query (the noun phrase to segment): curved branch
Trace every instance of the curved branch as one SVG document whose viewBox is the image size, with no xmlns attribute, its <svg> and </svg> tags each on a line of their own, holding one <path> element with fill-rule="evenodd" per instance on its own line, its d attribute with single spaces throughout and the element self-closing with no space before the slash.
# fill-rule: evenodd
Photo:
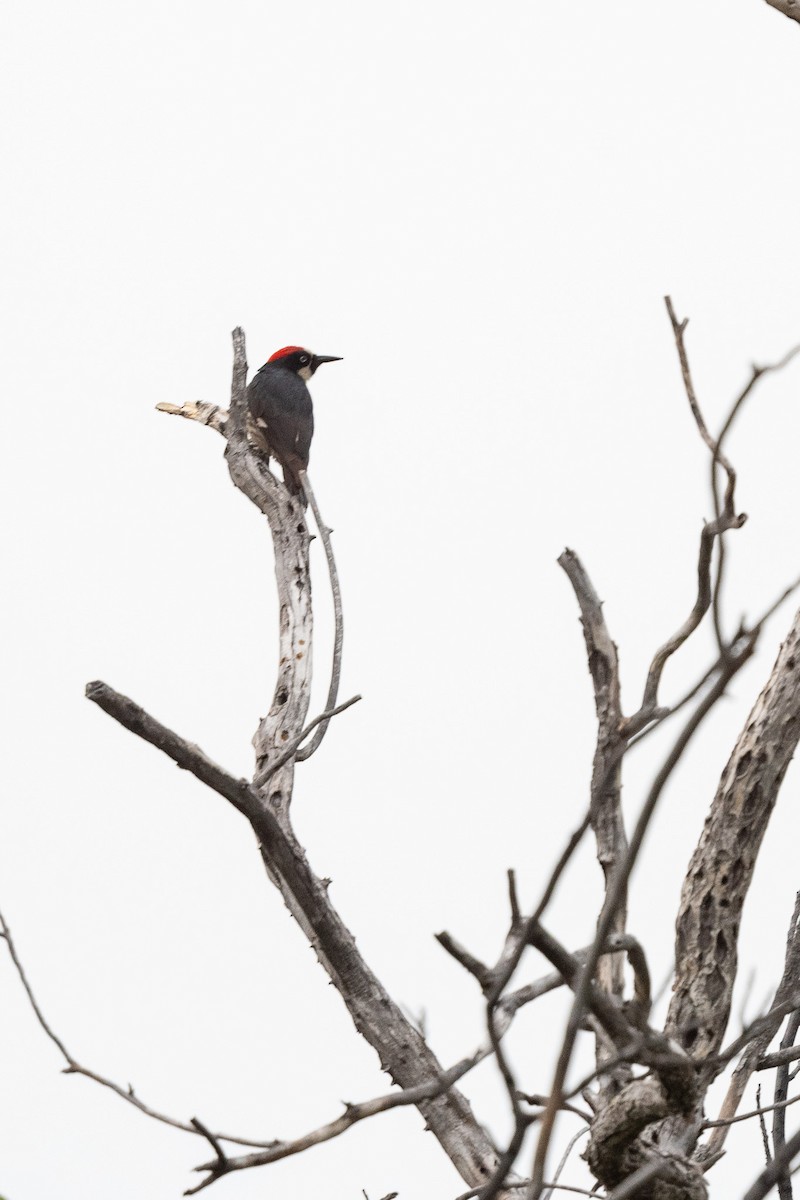
<svg viewBox="0 0 800 1200">
<path fill-rule="evenodd" d="M 662 674 L 667 661 L 688 639 L 697 628 L 712 602 L 713 590 L 711 575 L 712 555 L 715 541 L 730 529 L 739 528 L 747 521 L 746 513 L 736 514 L 734 507 L 736 476 L 733 466 L 721 450 L 720 440 L 712 437 L 704 420 L 695 391 L 683 336 L 689 319 L 678 322 L 670 297 L 666 296 L 665 302 L 675 338 L 684 385 L 691 411 L 701 437 L 712 454 L 712 472 L 717 463 L 725 470 L 728 480 L 722 509 L 715 491 L 715 519 L 705 524 L 701 534 L 697 571 L 698 579 L 697 595 L 691 611 L 679 629 L 656 651 L 649 669 L 640 710 L 629 722 L 628 734 L 638 731 L 643 720 L 649 720 L 657 704 L 658 690 Z M 719 647 L 721 654 L 726 648 L 719 637 Z"/>
<path fill-rule="evenodd" d="M 266 1165 L 303 1152 L 311 1147 L 336 1138 L 361 1121 L 398 1107 L 413 1105 L 443 1095 L 487 1055 L 488 1050 L 481 1050 L 457 1063 L 438 1077 L 416 1087 L 394 1092 L 357 1104 L 346 1103 L 344 1113 L 339 1117 L 300 1137 L 290 1141 L 276 1140 L 258 1152 L 233 1158 L 217 1152 L 217 1160 L 194 1167 L 195 1172 L 207 1172 L 209 1176 L 196 1187 L 185 1191 L 183 1195 L 193 1195 L 229 1173 Z"/>
<path fill-rule="evenodd" d="M 139 1098 L 130 1084 L 125 1087 L 102 1075 L 80 1064 L 70 1053 L 46 1020 L 33 991 L 13 940 L 10 929 L 0 912 L 0 937 L 4 940 L 36 1018 L 47 1037 L 54 1043 L 67 1063 L 62 1073 L 81 1075 L 108 1089 L 148 1117 L 184 1132 L 209 1137 L 208 1131 L 197 1122 L 186 1123 L 156 1110 Z M 250 1147 L 262 1147 L 265 1143 L 227 1134 L 217 1133 L 210 1137 Z"/>
<path fill-rule="evenodd" d="M 627 730 L 629 734 L 637 731 L 643 718 L 650 720 L 657 705 L 659 684 L 668 659 L 683 645 L 697 628 L 711 605 L 712 595 L 711 568 L 713 547 L 716 539 L 727 530 L 740 527 L 746 522 L 746 514 L 735 514 L 732 510 L 721 514 L 719 518 L 705 524 L 701 533 L 697 569 L 698 587 L 695 602 L 687 618 L 675 633 L 656 651 L 649 669 L 640 711 L 628 723 Z"/>
<path fill-rule="evenodd" d="M 749 716 L 724 771 L 700 840 L 687 870 L 676 925 L 676 979 L 665 1029 L 699 1059 L 708 1059 L 712 1079 L 720 1069 L 711 1060 L 719 1048 L 728 1019 L 737 960 L 736 932 L 754 868 L 756 857 L 787 768 L 800 738 L 800 615 L 798 611 L 766 683 Z M 706 952 L 709 945 L 714 947 L 714 954 Z"/>
<path fill-rule="evenodd" d="M 800 351 L 800 345 L 792 349 L 779 361 L 762 367 L 753 365 L 750 378 L 734 402 L 724 422 L 716 443 L 717 449 L 712 457 L 710 473 L 711 488 L 715 515 L 719 519 L 721 508 L 718 481 L 718 466 L 721 462 L 722 447 L 731 429 L 745 402 L 759 380 L 763 375 L 781 370 L 790 363 Z M 721 603 L 722 591 L 725 569 L 726 543 L 724 536 L 720 536 L 718 546 L 718 558 L 716 578 L 713 591 L 713 616 L 718 645 L 722 648 L 724 641 L 722 629 Z"/>
<path fill-rule="evenodd" d="M 343 641 L 343 613 L 339 580 L 330 537 L 331 530 L 323 521 L 307 472 L 301 470 L 300 478 L 306 497 L 312 509 L 325 552 L 333 602 L 335 626 L 331 676 L 325 708 L 330 710 L 335 709 L 340 679 Z M 297 761 L 304 761 L 311 757 L 319 747 L 330 722 L 324 718 L 310 744 L 301 748 L 297 755 Z"/>
<path fill-rule="evenodd" d="M 728 477 L 728 490 L 732 501 L 736 478 L 732 465 L 721 452 L 718 441 L 713 438 L 706 425 L 697 400 L 685 346 L 684 335 L 688 322 L 688 317 L 678 322 L 670 296 L 665 296 L 665 303 L 675 339 L 685 389 L 692 413 L 703 441 L 725 471 Z"/>
<path fill-rule="evenodd" d="M 340 705 L 324 712 L 309 722 L 290 744 L 276 762 L 275 761 L 261 779 L 262 788 L 279 769 L 293 757 L 300 761 L 302 752 L 296 754 L 297 749 L 310 732 L 323 724 L 327 726 L 333 717 L 343 712 L 362 699 L 361 695 L 356 695 Z"/>
</svg>

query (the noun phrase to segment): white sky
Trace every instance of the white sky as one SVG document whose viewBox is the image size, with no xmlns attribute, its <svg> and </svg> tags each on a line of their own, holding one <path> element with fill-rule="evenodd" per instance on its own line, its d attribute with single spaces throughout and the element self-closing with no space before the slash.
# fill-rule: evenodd
<svg viewBox="0 0 800 1200">
<path fill-rule="evenodd" d="M 670 4 L 418 3 L 74 3 L 9 0 L 0 13 L 4 249 L 2 273 L 3 496 L 5 793 L 0 844 L 0 900 L 46 1014 L 76 1057 L 176 1116 L 256 1137 L 295 1136 L 338 1114 L 340 1103 L 386 1092 L 388 1084 L 266 878 L 245 824 L 220 800 L 83 699 L 85 681 L 102 677 L 238 773 L 250 771 L 250 737 L 271 696 L 276 653 L 271 550 L 261 519 L 230 486 L 218 436 L 153 412 L 158 400 L 227 402 L 231 327 L 244 325 L 253 369 L 286 342 L 345 357 L 316 376 L 312 480 L 335 537 L 346 607 L 345 694 L 364 693 L 298 775 L 294 812 L 300 834 L 367 958 L 400 1002 L 426 1012 L 432 1045 L 447 1065 L 483 1040 L 478 989 L 432 940 L 445 927 L 486 958 L 496 957 L 506 925 L 505 868 L 514 866 L 529 904 L 586 803 L 594 711 L 574 599 L 554 560 L 566 543 L 585 557 L 621 651 L 628 710 L 634 707 L 650 654 L 690 609 L 700 520 L 709 514 L 707 459 L 683 399 L 662 294 L 691 316 L 689 343 L 702 405 L 715 426 L 755 360 L 775 359 L 800 338 L 797 194 L 800 29 L 758 0 Z M 11 1200 L 170 1200 L 192 1183 L 206 1144 L 154 1124 L 87 1081 L 59 1075 L 60 1057 L 37 1028 L 6 957 L 0 955 L 0 1192 Z M 798 367 L 762 386 L 730 442 L 750 523 L 733 540 L 729 620 L 761 610 L 797 572 Z M 370 1121 L 307 1155 L 215 1184 L 219 1196 L 380 1200 L 451 1200 L 464 1186 L 414 1111 Z M 679 884 L 724 761 L 791 617 L 788 608 L 769 625 L 758 661 L 742 675 L 666 794 L 633 886 L 630 928 L 649 946 L 656 978 L 668 968 Z M 742 976 L 757 969 L 750 1015 L 778 974 L 797 878 L 797 772 L 788 774 L 743 923 Z M 525 1015 L 513 1039 L 522 1086 L 546 1092 L 565 1010 L 562 996 Z M 600 874 L 586 851 L 563 887 L 548 923 L 572 947 L 590 939 Z M 756 1127 L 712 1174 L 712 1196 L 731 1196 L 763 1161 Z M 487 1065 L 464 1088 L 499 1139 L 508 1131 L 507 1104 Z M 318 558 L 318 706 L 324 694 L 328 601 Z M 627 811 L 635 813 L 657 760 L 643 752 L 627 776 Z M 667 698 L 706 661 L 707 639 L 666 675 Z M 532 954 L 520 981 L 545 969 Z"/>
</svg>

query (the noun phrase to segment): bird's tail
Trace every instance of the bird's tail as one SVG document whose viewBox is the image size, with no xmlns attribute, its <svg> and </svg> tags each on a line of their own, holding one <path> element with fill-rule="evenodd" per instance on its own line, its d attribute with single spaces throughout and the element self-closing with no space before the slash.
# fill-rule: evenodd
<svg viewBox="0 0 800 1200">
<path fill-rule="evenodd" d="M 303 507 L 307 507 L 307 500 L 303 484 L 305 476 L 305 464 L 296 455 L 289 458 L 285 458 L 282 463 L 285 485 L 290 493 L 300 499 Z"/>
</svg>

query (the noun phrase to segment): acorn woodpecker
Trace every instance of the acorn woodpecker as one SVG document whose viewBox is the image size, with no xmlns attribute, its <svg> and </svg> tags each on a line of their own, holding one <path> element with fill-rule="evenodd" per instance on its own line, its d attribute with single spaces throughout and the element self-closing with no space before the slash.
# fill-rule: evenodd
<svg viewBox="0 0 800 1200">
<path fill-rule="evenodd" d="M 273 457 L 282 465 L 285 485 L 292 494 L 299 494 L 305 503 L 299 472 L 307 469 L 314 426 L 312 400 L 306 384 L 322 363 L 342 360 L 336 356 L 315 355 L 302 347 L 288 346 L 275 352 L 256 374 L 248 387 L 247 395 L 251 419 L 250 438 L 268 458 Z"/>
</svg>

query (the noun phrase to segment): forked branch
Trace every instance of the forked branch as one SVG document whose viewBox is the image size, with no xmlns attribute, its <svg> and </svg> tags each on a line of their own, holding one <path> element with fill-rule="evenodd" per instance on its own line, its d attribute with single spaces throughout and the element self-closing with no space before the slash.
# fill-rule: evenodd
<svg viewBox="0 0 800 1200">
<path fill-rule="evenodd" d="M 342 997 L 359 1032 L 377 1052 L 382 1066 L 402 1089 L 429 1088 L 443 1076 L 435 1055 L 363 960 L 352 935 L 331 903 L 326 881 L 315 876 L 290 822 L 293 773 L 303 739 L 314 728 L 323 728 L 338 709 L 333 705 L 307 726 L 312 632 L 307 530 L 301 505 L 275 478 L 247 438 L 247 367 L 243 334 L 234 330 L 234 362 L 230 409 L 226 417 L 212 406 L 187 405 L 179 414 L 214 427 L 227 438 L 226 459 L 232 479 L 268 519 L 274 544 L 280 613 L 280 665 L 273 701 L 255 736 L 257 768 L 253 784 L 231 777 L 199 751 L 143 712 L 137 705 L 102 685 L 94 685 L 88 694 L 116 719 L 164 751 L 220 793 L 247 817 L 256 835 L 267 873 L 315 950 L 319 960 Z M 465 1098 L 452 1086 L 440 1093 L 427 1091 L 416 1103 L 428 1125 L 468 1185 L 484 1184 L 497 1167 L 498 1155 L 486 1131 L 477 1123 Z"/>
<path fill-rule="evenodd" d="M 712 455 L 712 464 L 718 464 L 726 471 L 727 481 L 723 507 L 717 506 L 713 520 L 705 524 L 701 533 L 697 569 L 697 596 L 688 617 L 670 638 L 656 651 L 648 671 L 642 702 L 638 713 L 628 722 L 628 735 L 636 732 L 650 719 L 657 706 L 659 685 L 667 661 L 688 639 L 697 628 L 711 605 L 713 595 L 712 562 L 714 544 L 730 529 L 741 528 L 747 518 L 745 513 L 737 513 L 734 508 L 736 476 L 733 466 L 721 450 L 719 441 L 710 434 L 697 398 L 685 345 L 684 335 L 688 320 L 678 321 L 670 297 L 666 296 L 665 302 L 675 338 L 684 386 L 691 411 L 701 437 Z M 727 650 L 721 643 L 720 651 Z"/>
</svg>

